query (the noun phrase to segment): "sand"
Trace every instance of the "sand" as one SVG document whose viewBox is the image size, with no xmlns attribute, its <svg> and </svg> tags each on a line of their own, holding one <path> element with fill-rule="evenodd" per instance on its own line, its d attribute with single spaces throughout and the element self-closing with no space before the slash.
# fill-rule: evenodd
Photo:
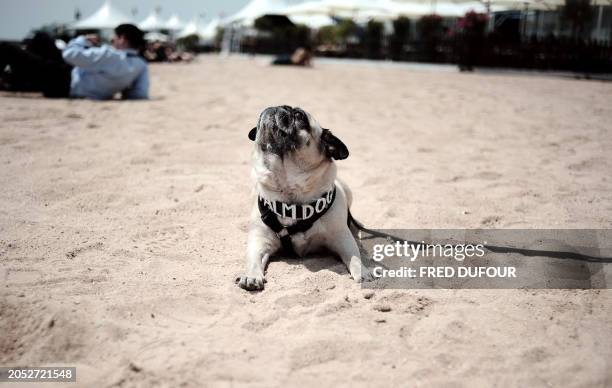
<svg viewBox="0 0 612 388">
<path fill-rule="evenodd" d="M 352 156 L 338 163 L 339 174 L 354 190 L 353 214 L 371 228 L 610 228 L 612 224 L 612 126 L 612 84 L 541 76 L 473 74 L 389 66 L 318 64 L 315 69 L 270 68 L 260 59 L 203 57 L 191 65 L 152 65 L 152 100 L 147 102 L 106 102 L 47 100 L 29 95 L 0 97 L 0 365 L 77 365 L 78 387 L 227 386 L 418 386 L 422 387 L 527 386 L 603 387 L 612 385 L 612 293 L 608 290 L 384 290 L 370 296 L 350 279 L 343 265 L 331 256 L 281 260 L 270 263 L 265 291 L 249 294 L 233 283 L 243 268 L 250 197 L 249 161 L 252 144 L 246 137 L 263 107 L 286 104 L 304 107 L 348 144 Z"/>
</svg>

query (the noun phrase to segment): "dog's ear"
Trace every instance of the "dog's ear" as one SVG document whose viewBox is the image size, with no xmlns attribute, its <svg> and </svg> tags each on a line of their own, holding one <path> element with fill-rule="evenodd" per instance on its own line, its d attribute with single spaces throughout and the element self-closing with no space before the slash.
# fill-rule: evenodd
<svg viewBox="0 0 612 388">
<path fill-rule="evenodd" d="M 254 127 L 249 131 L 248 138 L 253 141 L 255 141 L 257 132 L 257 127 Z"/>
<path fill-rule="evenodd" d="M 340 139 L 333 135 L 329 129 L 324 128 L 321 137 L 321 144 L 327 157 L 332 158 L 338 160 L 346 159 L 349 155 L 348 147 L 343 143 Z"/>
</svg>

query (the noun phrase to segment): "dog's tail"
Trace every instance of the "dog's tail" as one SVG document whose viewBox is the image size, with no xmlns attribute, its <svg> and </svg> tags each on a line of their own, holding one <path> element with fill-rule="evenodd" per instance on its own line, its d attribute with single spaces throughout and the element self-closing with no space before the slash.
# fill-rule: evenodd
<svg viewBox="0 0 612 388">
<path fill-rule="evenodd" d="M 348 211 L 347 223 L 350 230 L 352 226 L 357 231 L 356 236 L 359 241 L 363 239 L 362 231 L 372 236 L 387 239 L 385 240 L 392 241 L 407 242 L 413 245 L 420 245 L 421 243 L 413 241 L 406 240 L 403 238 L 387 233 L 370 229 L 366 227 L 360 222 L 353 217 L 349 208 Z"/>
<path fill-rule="evenodd" d="M 360 232 L 365 232 L 373 236 L 380 237 L 388 239 L 390 237 L 394 237 L 387 234 L 383 233 L 367 228 L 360 222 L 353 217 L 351 213 L 350 209 L 348 209 L 348 213 L 347 222 L 349 228 L 354 227 L 357 232 L 357 237 L 360 241 L 362 238 L 362 233 Z"/>
</svg>

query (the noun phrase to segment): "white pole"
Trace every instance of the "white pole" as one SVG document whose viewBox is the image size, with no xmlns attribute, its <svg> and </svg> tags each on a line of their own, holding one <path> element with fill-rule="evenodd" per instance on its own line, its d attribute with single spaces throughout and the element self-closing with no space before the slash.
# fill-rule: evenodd
<svg viewBox="0 0 612 388">
<path fill-rule="evenodd" d="M 487 27 L 487 32 L 491 32 L 493 29 L 494 23 L 491 16 L 492 16 L 491 11 L 491 0 L 487 0 L 486 3 L 486 9 L 488 22 Z"/>
<path fill-rule="evenodd" d="M 598 8 L 598 15 L 596 33 L 596 39 L 602 39 L 601 34 L 602 21 L 603 13 L 603 5 L 600 5 Z"/>
<path fill-rule="evenodd" d="M 526 1 L 524 4 L 524 9 L 522 13 L 522 19 L 521 17 L 522 25 L 520 25 L 521 29 L 521 40 L 525 40 L 527 33 L 527 25 L 529 10 L 528 4 Z"/>
</svg>

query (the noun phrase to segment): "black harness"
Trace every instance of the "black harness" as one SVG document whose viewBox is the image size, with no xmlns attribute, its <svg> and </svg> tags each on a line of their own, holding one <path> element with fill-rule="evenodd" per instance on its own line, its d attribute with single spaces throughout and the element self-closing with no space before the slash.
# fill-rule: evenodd
<svg viewBox="0 0 612 388">
<path fill-rule="evenodd" d="M 299 233 L 303 233 L 310 229 L 315 222 L 327 212 L 334 202 L 336 194 L 336 188 L 334 184 L 333 189 L 323 194 L 323 196 L 314 201 L 307 204 L 289 204 L 279 201 L 270 201 L 265 199 L 260 196 L 258 199 L 258 205 L 262 220 L 280 239 L 283 249 L 289 254 L 294 255 L 295 251 L 292 243 L 291 236 Z M 278 219 L 279 216 L 297 220 L 295 224 L 288 226 L 283 226 Z"/>
</svg>

